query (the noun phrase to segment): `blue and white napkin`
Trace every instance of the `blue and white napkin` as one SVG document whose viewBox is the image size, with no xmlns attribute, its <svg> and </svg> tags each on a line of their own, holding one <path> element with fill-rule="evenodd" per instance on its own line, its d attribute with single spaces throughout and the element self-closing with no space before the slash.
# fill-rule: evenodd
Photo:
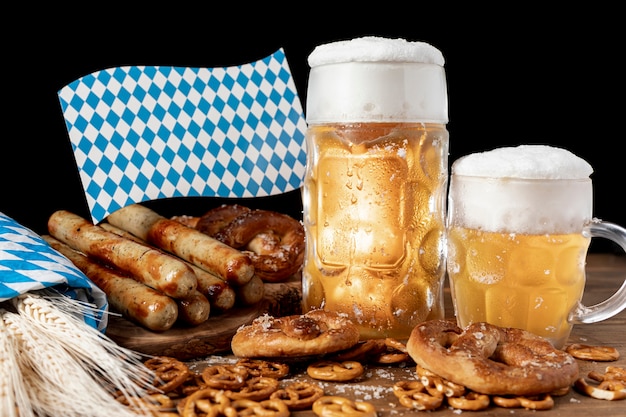
<svg viewBox="0 0 626 417">
<path fill-rule="evenodd" d="M 11 299 L 19 295 L 39 290 L 50 288 L 63 295 L 89 304 L 88 314 L 84 314 L 85 322 L 98 330 L 105 331 L 108 322 L 107 317 L 108 305 L 106 294 L 91 282 L 72 262 L 50 246 L 43 238 L 6 215 L 0 211 L 0 302 Z"/>
</svg>

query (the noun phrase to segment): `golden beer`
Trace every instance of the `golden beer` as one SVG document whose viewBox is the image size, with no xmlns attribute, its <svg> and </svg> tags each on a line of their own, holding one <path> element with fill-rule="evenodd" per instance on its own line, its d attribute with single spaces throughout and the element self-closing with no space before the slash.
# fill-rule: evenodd
<svg viewBox="0 0 626 417">
<path fill-rule="evenodd" d="M 307 255 L 303 272 L 303 310 L 322 308 L 346 314 L 360 327 L 362 338 L 388 337 L 407 338 L 414 326 L 423 320 L 442 318 L 444 314 L 443 302 L 445 202 L 447 185 L 448 132 L 442 124 L 418 124 L 361 123 L 314 126 L 309 128 L 307 143 L 314 147 L 308 149 L 311 159 L 305 179 L 303 199 L 305 206 L 304 224 L 307 235 Z"/>
<path fill-rule="evenodd" d="M 581 233 L 561 234 L 536 234 L 487 232 L 459 227 L 451 227 L 448 233 L 448 270 L 457 321 L 463 327 L 472 323 L 484 321 L 501 326 L 522 328 L 549 339 L 555 346 L 562 347 L 566 342 L 572 329 L 572 323 L 568 322 L 568 315 L 576 307 L 582 296 L 585 284 L 585 260 L 590 238 Z"/>
<path fill-rule="evenodd" d="M 317 46 L 309 56 L 310 71 L 307 98 L 307 167 L 302 189 L 304 227 L 306 234 L 306 251 L 302 273 L 303 312 L 319 308 L 345 315 L 357 325 L 362 339 L 389 337 L 406 340 L 415 326 L 425 320 L 444 317 L 443 288 L 445 276 L 445 218 L 448 164 L 447 97 L 443 57 L 440 51 L 427 43 L 375 37 L 364 37 Z"/>
<path fill-rule="evenodd" d="M 447 269 L 457 321 L 463 327 L 476 322 L 486 322 L 505 327 L 521 328 L 548 339 L 557 348 L 563 347 L 569 337 L 585 286 L 585 260 L 593 233 L 587 227 L 592 221 L 592 184 L 589 176 L 592 170 L 588 163 L 565 150 L 543 145 L 523 145 L 513 148 L 499 148 L 487 152 L 467 155 L 453 162 L 448 200 L 447 239 Z"/>
</svg>

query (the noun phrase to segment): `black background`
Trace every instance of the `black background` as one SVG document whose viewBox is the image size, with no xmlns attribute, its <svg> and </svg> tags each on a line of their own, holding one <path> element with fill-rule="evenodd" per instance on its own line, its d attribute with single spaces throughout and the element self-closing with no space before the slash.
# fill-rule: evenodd
<svg viewBox="0 0 626 417">
<path fill-rule="evenodd" d="M 5 17 L 3 32 L 3 133 L 0 148 L 0 211 L 39 233 L 46 233 L 46 220 L 55 210 L 66 209 L 88 218 L 89 213 L 75 164 L 57 95 L 59 89 L 78 78 L 98 70 L 125 65 L 166 65 L 200 67 L 225 67 L 256 61 L 283 47 L 303 106 L 306 102 L 307 57 L 317 44 L 370 35 L 425 41 L 440 49 L 445 57 L 449 102 L 450 162 L 467 153 L 526 143 L 538 143 L 564 147 L 586 159 L 594 168 L 594 216 L 626 226 L 626 214 L 619 202 L 624 191 L 623 114 L 624 107 L 623 26 L 616 8 L 556 10 L 547 15 L 544 9 L 507 3 L 507 9 L 456 8 L 449 4 L 436 7 L 412 3 L 410 8 L 392 2 L 340 14 L 333 9 L 339 5 L 266 5 L 252 7 L 237 3 L 199 8 L 177 2 L 156 8 L 153 4 L 132 13 L 119 5 L 101 4 L 93 12 L 60 10 L 23 10 Z M 208 198 L 152 202 L 154 208 L 165 214 L 200 214 L 221 202 Z M 282 196 L 243 201 L 250 206 L 272 208 L 300 217 L 302 208 L 298 190 Z M 614 245 L 595 239 L 591 250 L 621 253 Z"/>
</svg>

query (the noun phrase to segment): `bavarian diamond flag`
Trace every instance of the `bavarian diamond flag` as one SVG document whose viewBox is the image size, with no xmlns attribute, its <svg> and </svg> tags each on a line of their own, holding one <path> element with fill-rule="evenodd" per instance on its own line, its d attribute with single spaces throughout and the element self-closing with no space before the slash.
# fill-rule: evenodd
<svg viewBox="0 0 626 417">
<path fill-rule="evenodd" d="M 199 68 L 164 66 L 132 66 L 111 68 L 84 76 L 61 89 L 58 95 L 87 201 L 95 224 L 112 212 L 131 204 L 160 198 L 206 196 L 239 198 L 275 195 L 299 188 L 303 180 L 306 162 L 304 136 L 306 125 L 302 109 L 283 50 L 279 50 L 268 57 L 245 65 L 221 68 Z"/>
<path fill-rule="evenodd" d="M 105 293 L 97 287 L 68 259 L 51 247 L 43 238 L 6 215 L 0 212 L 0 303 L 29 292 L 46 289 L 52 289 L 64 296 L 87 303 L 90 307 L 84 317 L 86 323 L 102 331 L 106 328 L 108 322 L 106 313 L 108 309 L 108 305 Z"/>
</svg>

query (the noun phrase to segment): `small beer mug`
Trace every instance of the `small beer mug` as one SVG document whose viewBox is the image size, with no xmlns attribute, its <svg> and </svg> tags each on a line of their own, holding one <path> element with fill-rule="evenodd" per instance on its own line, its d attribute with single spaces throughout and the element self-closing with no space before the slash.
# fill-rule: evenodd
<svg viewBox="0 0 626 417">
<path fill-rule="evenodd" d="M 587 252 L 592 238 L 601 237 L 614 241 L 626 251 L 626 228 L 592 218 L 592 167 L 584 160 L 564 149 L 541 145 L 523 145 L 467 155 L 456 160 L 452 165 L 448 203 L 448 248 L 447 267 L 456 317 L 460 327 L 482 321 L 505 327 L 521 328 L 546 338 L 558 349 L 564 346 L 575 323 L 591 323 L 607 319 L 626 308 L 626 285 L 622 285 L 615 295 L 596 306 L 586 307 L 581 304 L 585 283 L 585 268 Z"/>
</svg>

